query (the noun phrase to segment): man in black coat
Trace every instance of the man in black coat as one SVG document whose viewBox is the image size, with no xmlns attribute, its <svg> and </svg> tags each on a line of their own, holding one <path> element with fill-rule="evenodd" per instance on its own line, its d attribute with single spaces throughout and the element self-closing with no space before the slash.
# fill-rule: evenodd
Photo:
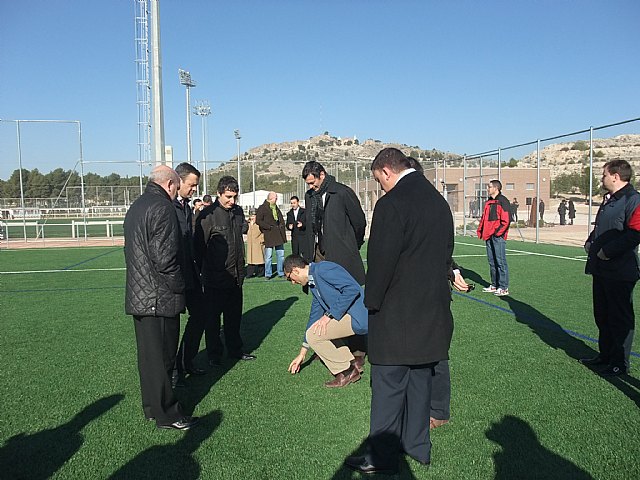
<svg viewBox="0 0 640 480">
<path fill-rule="evenodd" d="M 198 352 L 201 338 L 205 328 L 204 305 L 204 299 L 198 271 L 196 267 L 193 252 L 193 211 L 189 205 L 189 201 L 198 187 L 200 176 L 200 172 L 191 164 L 185 162 L 178 165 L 175 170 L 181 179 L 176 198 L 173 202 L 175 207 L 181 234 L 183 254 L 183 263 L 182 268 L 185 280 L 185 290 L 186 304 L 189 316 L 180 345 L 176 364 L 178 377 L 173 379 L 176 386 L 184 386 L 184 374 L 199 375 L 206 373 L 203 369 L 193 366 L 193 360 Z"/>
<path fill-rule="evenodd" d="M 450 308 L 451 295 L 448 278 L 453 249 L 453 221 L 447 202 L 423 175 L 411 168 L 407 157 L 398 149 L 386 148 L 377 155 L 370 168 L 386 194 L 375 205 L 368 247 L 368 268 L 364 302 L 369 311 L 369 352 L 372 390 L 370 428 L 366 455 L 347 458 L 345 465 L 363 473 L 397 472 L 400 453 L 404 452 L 423 464 L 430 464 L 429 420 L 432 376 L 438 362 L 446 360 L 453 330 L 453 323 Z"/>
<path fill-rule="evenodd" d="M 286 227 L 291 233 L 292 254 L 296 255 L 303 256 L 306 230 L 306 227 L 304 223 L 305 209 L 299 206 L 299 198 L 296 196 L 292 196 L 290 200 L 291 209 L 287 212 L 286 221 Z"/>
<path fill-rule="evenodd" d="M 319 162 L 311 161 L 306 163 L 303 169 L 302 177 L 310 188 L 305 195 L 305 214 L 303 223 L 306 227 L 307 233 L 303 250 L 308 261 L 315 262 L 326 260 L 339 264 L 344 268 L 362 285 L 365 279 L 364 267 L 359 250 L 363 244 L 366 226 L 366 219 L 358 198 L 350 188 L 336 181 L 332 175 L 327 174 L 324 168 Z"/>
<path fill-rule="evenodd" d="M 242 208 L 236 204 L 239 187 L 237 181 L 232 176 L 225 176 L 220 179 L 217 189 L 218 195 L 214 203 L 202 210 L 196 221 L 196 227 L 194 241 L 194 251 L 197 268 L 199 269 L 204 290 L 206 314 L 210 319 L 205 330 L 209 365 L 219 367 L 224 348 L 220 337 L 221 315 L 224 315 L 224 337 L 228 356 L 239 360 L 252 360 L 257 357 L 243 352 L 243 343 L 240 332 L 243 298 L 242 288 L 245 275 L 244 245 L 243 234 L 249 230 Z"/>
<path fill-rule="evenodd" d="M 151 172 L 146 190 L 129 208 L 124 223 L 126 278 L 125 311 L 134 317 L 143 408 L 147 420 L 155 420 L 158 427 L 185 430 L 197 423 L 197 418 L 184 415 L 171 387 L 171 374 L 174 367 L 179 336 L 179 317 L 185 306 L 185 284 L 182 268 L 182 249 L 178 221 L 172 201 L 176 196 L 180 181 L 176 172 L 167 166 L 158 166 Z"/>
</svg>

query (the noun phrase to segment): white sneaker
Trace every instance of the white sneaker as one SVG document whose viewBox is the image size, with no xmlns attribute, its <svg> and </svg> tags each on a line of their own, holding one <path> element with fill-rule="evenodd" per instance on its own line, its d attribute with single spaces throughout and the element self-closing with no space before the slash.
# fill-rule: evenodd
<svg viewBox="0 0 640 480">
<path fill-rule="evenodd" d="M 509 293 L 508 289 L 506 289 L 498 288 L 494 293 L 494 295 L 499 296 L 505 296 L 509 295 Z"/>
<path fill-rule="evenodd" d="M 488 293 L 495 293 L 497 291 L 495 286 L 491 285 L 489 287 L 483 288 L 483 292 Z"/>
</svg>

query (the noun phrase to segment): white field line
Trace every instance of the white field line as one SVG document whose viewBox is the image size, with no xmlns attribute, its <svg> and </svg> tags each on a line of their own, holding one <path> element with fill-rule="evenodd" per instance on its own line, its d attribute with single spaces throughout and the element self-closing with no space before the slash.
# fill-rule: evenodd
<svg viewBox="0 0 640 480">
<path fill-rule="evenodd" d="M 525 255 L 540 256 L 544 257 L 555 258 L 574 261 L 586 262 L 586 257 L 582 256 L 570 257 L 555 255 L 532 252 L 523 251 L 511 249 L 506 249 L 507 252 L 512 252 Z M 482 245 L 472 244 L 460 242 L 456 242 L 456 244 L 478 247 L 479 248 L 487 248 Z M 454 259 L 458 257 L 458 255 L 454 255 Z M 460 255 L 461 258 L 465 255 Z"/>
<path fill-rule="evenodd" d="M 119 267 L 117 268 L 109 268 L 87 269 L 69 269 L 47 270 L 42 270 L 20 271 L 6 271 L 0 272 L 0 274 L 22 274 L 45 273 L 52 273 L 75 272 L 85 272 L 108 271 L 121 271 L 125 270 L 125 267 Z"/>
</svg>

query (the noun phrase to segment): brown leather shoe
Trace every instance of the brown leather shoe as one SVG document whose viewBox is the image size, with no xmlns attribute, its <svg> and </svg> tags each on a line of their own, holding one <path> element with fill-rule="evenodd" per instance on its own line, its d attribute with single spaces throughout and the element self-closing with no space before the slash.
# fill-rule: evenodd
<svg viewBox="0 0 640 480">
<path fill-rule="evenodd" d="M 339 388 L 344 387 L 351 383 L 358 381 L 361 377 L 360 372 L 353 365 L 350 368 L 346 370 L 335 375 L 334 379 L 325 383 L 325 387 L 330 388 Z"/>
<path fill-rule="evenodd" d="M 360 374 L 362 374 L 364 370 L 365 359 L 365 355 L 361 355 L 363 356 L 354 356 L 354 360 L 351 361 L 351 365 L 353 366 L 357 369 Z"/>
<path fill-rule="evenodd" d="M 437 419 L 433 417 L 430 417 L 430 430 L 437 428 L 446 424 L 450 421 L 449 420 L 441 419 Z"/>
</svg>

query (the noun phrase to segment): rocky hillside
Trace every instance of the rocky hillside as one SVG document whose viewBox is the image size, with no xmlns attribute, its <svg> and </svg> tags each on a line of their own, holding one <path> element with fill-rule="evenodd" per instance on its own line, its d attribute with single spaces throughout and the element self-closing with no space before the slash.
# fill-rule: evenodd
<svg viewBox="0 0 640 480">
<path fill-rule="evenodd" d="M 550 167 L 552 179 L 561 174 L 580 172 L 589 162 L 589 142 L 580 140 L 571 142 L 552 144 L 543 148 L 540 154 L 542 166 Z M 594 139 L 594 172 L 601 167 L 605 162 L 616 159 L 623 159 L 629 161 L 637 172 L 640 165 L 640 134 L 627 134 L 609 138 Z M 535 150 L 520 160 L 518 166 L 535 168 L 537 155 Z"/>
<path fill-rule="evenodd" d="M 325 132 L 325 134 L 311 137 L 307 140 L 298 140 L 286 142 L 265 144 L 251 149 L 241 154 L 241 164 L 249 166 L 255 161 L 257 176 L 269 176 L 280 175 L 290 178 L 299 178 L 304 163 L 310 160 L 315 160 L 321 163 L 330 171 L 337 169 L 346 175 L 354 169 L 354 163 L 357 159 L 360 169 L 364 168 L 368 169 L 372 160 L 381 149 L 387 147 L 395 147 L 412 156 L 419 158 L 447 159 L 447 161 L 458 161 L 462 158 L 458 155 L 433 149 L 429 150 L 421 149 L 420 147 L 394 143 L 384 143 L 379 140 L 368 139 L 361 142 L 355 137 L 340 137 L 332 136 Z M 232 172 L 237 167 L 236 159 L 232 158 L 216 170 Z"/>
</svg>

